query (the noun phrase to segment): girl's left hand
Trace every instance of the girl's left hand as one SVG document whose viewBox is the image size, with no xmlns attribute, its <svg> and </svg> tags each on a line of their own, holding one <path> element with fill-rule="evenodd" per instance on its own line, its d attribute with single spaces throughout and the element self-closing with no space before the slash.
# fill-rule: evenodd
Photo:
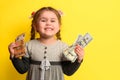
<svg viewBox="0 0 120 80">
<path fill-rule="evenodd" d="M 80 45 L 76 45 L 75 48 L 75 52 L 78 56 L 78 62 L 81 62 L 82 58 L 83 60 L 84 54 L 84 50 Z"/>
</svg>

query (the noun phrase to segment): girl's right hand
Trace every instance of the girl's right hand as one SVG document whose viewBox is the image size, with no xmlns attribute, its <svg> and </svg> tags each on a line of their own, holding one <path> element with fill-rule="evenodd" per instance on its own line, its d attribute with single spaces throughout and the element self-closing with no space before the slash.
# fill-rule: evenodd
<svg viewBox="0 0 120 80">
<path fill-rule="evenodd" d="M 17 42 L 12 42 L 8 47 L 8 49 L 10 53 L 10 57 L 13 58 L 13 57 L 18 58 L 25 55 L 25 52 L 24 41 L 21 41 Z"/>
<path fill-rule="evenodd" d="M 14 49 L 14 48 L 18 46 L 14 43 L 16 42 L 11 42 L 13 43 L 9 44 L 8 48 L 10 55 L 14 55 L 15 54 Z"/>
</svg>

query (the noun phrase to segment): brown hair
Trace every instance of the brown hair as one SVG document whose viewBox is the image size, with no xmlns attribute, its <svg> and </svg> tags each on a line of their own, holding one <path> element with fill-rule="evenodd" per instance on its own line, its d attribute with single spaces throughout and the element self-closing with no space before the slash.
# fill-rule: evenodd
<svg viewBox="0 0 120 80">
<path fill-rule="evenodd" d="M 33 15 L 33 18 L 31 26 L 32 27 L 31 32 L 31 38 L 29 39 L 33 40 L 31 39 L 35 39 L 35 31 L 33 26 L 37 23 L 38 20 L 40 15 L 41 15 L 43 11 L 48 10 L 46 11 L 51 11 L 55 13 L 58 19 L 60 26 L 61 24 L 61 16 L 59 12 L 55 9 L 51 7 L 44 7 L 40 9 Z M 59 30 L 56 35 L 57 39 L 60 39 L 61 41 L 60 31 L 61 30 Z"/>
</svg>

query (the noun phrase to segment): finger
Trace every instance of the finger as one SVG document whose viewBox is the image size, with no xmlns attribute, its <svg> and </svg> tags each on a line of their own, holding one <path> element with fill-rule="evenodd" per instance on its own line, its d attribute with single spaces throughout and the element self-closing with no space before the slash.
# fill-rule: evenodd
<svg viewBox="0 0 120 80">
<path fill-rule="evenodd" d="M 79 46 L 75 48 L 76 50 L 80 52 L 85 50 Z"/>
<path fill-rule="evenodd" d="M 17 44 L 15 45 L 23 45 L 24 43 L 24 41 L 22 40 L 14 42 Z"/>
<path fill-rule="evenodd" d="M 82 46 L 81 47 L 78 43 L 76 46 L 76 48 L 80 48 L 83 49 Z"/>
<path fill-rule="evenodd" d="M 14 42 L 12 43 L 7 47 L 12 48 L 16 46 L 16 44 Z"/>
<path fill-rule="evenodd" d="M 10 54 L 14 54 L 14 50 L 15 44 L 14 42 L 12 43 L 8 46 L 8 51 L 9 49 Z"/>
<path fill-rule="evenodd" d="M 21 57 L 25 55 L 25 53 L 20 53 L 16 55 L 15 54 L 15 58 L 17 58 Z"/>
<path fill-rule="evenodd" d="M 76 48 L 75 51 L 76 54 L 79 55 L 80 55 L 80 50 Z"/>
<path fill-rule="evenodd" d="M 84 50 L 82 49 L 77 48 L 76 47 L 75 52 L 78 56 L 83 56 L 84 54 Z"/>
</svg>

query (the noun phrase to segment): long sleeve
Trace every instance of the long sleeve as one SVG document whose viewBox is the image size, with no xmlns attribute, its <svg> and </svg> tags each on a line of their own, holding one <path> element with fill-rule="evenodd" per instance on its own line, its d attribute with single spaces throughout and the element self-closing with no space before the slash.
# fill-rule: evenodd
<svg viewBox="0 0 120 80">
<path fill-rule="evenodd" d="M 18 72 L 22 74 L 28 71 L 29 67 L 29 58 L 25 57 L 22 57 L 22 59 L 16 58 L 11 59 L 12 62 L 15 68 Z"/>
<path fill-rule="evenodd" d="M 81 60 L 80 64 L 77 59 L 74 63 L 72 63 L 69 61 L 63 61 L 62 63 L 62 67 L 64 74 L 68 75 L 69 76 L 70 76 L 76 72 L 80 66 L 83 60 Z"/>
</svg>

